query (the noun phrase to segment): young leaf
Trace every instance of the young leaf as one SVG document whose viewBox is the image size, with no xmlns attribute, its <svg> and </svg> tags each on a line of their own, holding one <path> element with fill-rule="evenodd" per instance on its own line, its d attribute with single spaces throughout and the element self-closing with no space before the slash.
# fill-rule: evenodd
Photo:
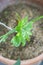
<svg viewBox="0 0 43 65">
<path fill-rule="evenodd" d="M 9 36 L 4 35 L 0 37 L 0 43 L 3 42 L 5 42 L 8 37 Z"/>
<path fill-rule="evenodd" d="M 19 47 L 21 43 L 21 38 L 20 34 L 16 34 L 16 36 L 12 38 L 11 43 L 14 45 L 12 46 Z"/>
</svg>

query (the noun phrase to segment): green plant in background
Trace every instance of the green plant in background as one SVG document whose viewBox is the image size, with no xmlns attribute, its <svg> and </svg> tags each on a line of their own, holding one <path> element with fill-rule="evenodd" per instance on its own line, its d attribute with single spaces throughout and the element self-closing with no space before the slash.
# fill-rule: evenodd
<svg viewBox="0 0 43 65">
<path fill-rule="evenodd" d="M 21 61 L 19 58 L 16 63 L 13 65 L 20 65 Z"/>
<path fill-rule="evenodd" d="M 5 35 L 0 36 L 0 43 L 3 42 L 5 42 L 7 38 L 8 38 L 10 34 L 15 33 L 17 34 L 14 36 L 13 37 L 11 40 L 12 45 L 16 47 L 19 47 L 20 45 L 25 46 L 26 42 L 26 40 L 30 41 L 30 36 L 32 35 L 32 31 L 31 31 L 33 28 L 33 23 L 36 21 L 41 19 L 42 17 L 43 19 L 43 16 L 40 16 L 36 18 L 31 20 L 28 22 L 28 16 L 24 17 L 26 18 L 21 19 L 19 15 L 17 14 L 18 25 L 10 31 L 5 34 Z"/>
</svg>

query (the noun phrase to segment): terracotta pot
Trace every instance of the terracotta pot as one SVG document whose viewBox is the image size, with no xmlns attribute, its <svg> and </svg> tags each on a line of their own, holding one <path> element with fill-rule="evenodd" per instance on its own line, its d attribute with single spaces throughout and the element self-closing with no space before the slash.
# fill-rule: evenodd
<svg viewBox="0 0 43 65">
<path fill-rule="evenodd" d="M 43 0 L 0 0 L 0 12 L 1 12 L 8 6 L 13 4 L 24 3 L 25 3 L 31 6 L 38 7 L 41 9 L 42 9 L 43 5 Z M 37 57 L 33 58 L 34 59 L 25 60 L 21 61 L 21 65 L 31 65 L 39 61 L 43 60 L 43 53 Z M 16 61 L 17 60 L 12 60 L 5 58 L 1 56 L 0 55 L 0 60 L 1 62 L 6 64 L 7 65 L 13 65 Z"/>
<path fill-rule="evenodd" d="M 4 9 L 8 6 L 12 4 L 23 3 L 27 3 L 29 5 L 40 8 L 42 11 L 43 9 L 43 0 L 0 0 L 0 12 L 4 10 L 2 9 Z"/>
<path fill-rule="evenodd" d="M 21 61 L 21 65 L 33 65 L 33 64 L 38 62 L 39 61 L 43 60 L 43 53 L 37 57 L 33 58 L 34 59 L 25 60 Z M 12 60 L 5 58 L 1 56 L 0 57 L 0 61 L 5 64 L 8 65 L 13 65 L 16 61 L 17 60 Z"/>
</svg>

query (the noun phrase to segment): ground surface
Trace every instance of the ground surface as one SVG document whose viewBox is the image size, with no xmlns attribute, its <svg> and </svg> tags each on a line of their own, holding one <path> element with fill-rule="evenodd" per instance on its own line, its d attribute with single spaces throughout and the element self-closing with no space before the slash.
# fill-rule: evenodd
<svg viewBox="0 0 43 65">
<path fill-rule="evenodd" d="M 41 19 L 41 20 L 34 23 L 32 33 L 33 31 L 33 34 L 31 38 L 31 41 L 26 43 L 26 45 L 27 46 L 23 47 L 16 48 L 11 45 L 9 40 L 11 39 L 12 35 L 10 36 L 8 40 L 4 43 L 0 43 L 0 54 L 4 56 L 5 57 L 13 59 L 16 59 L 20 57 L 22 59 L 27 59 L 35 57 L 42 53 L 43 53 L 43 19 Z M 29 20 L 34 18 L 40 15 L 43 15 L 40 11 L 41 10 L 31 7 L 30 7 L 26 5 L 19 5 L 13 6 L 15 5 L 11 6 L 6 9 L 1 13 L 0 14 L 0 21 L 1 21 L 7 25 L 8 26 L 12 28 L 16 26 L 17 24 L 16 18 L 15 14 L 16 12 L 20 14 L 21 18 L 27 16 L 28 14 Z M 8 31 L 5 27 L 1 26 L 0 27 L 0 35 L 4 34 Z"/>
</svg>

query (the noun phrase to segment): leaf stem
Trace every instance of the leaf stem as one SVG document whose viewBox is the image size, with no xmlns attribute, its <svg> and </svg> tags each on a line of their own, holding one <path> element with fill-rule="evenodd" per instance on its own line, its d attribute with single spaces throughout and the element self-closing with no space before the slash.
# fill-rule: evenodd
<svg viewBox="0 0 43 65">
<path fill-rule="evenodd" d="M 38 16 L 38 17 L 31 20 L 29 21 L 32 22 L 30 21 L 35 22 L 43 18 L 43 14 L 42 16 Z"/>
</svg>

